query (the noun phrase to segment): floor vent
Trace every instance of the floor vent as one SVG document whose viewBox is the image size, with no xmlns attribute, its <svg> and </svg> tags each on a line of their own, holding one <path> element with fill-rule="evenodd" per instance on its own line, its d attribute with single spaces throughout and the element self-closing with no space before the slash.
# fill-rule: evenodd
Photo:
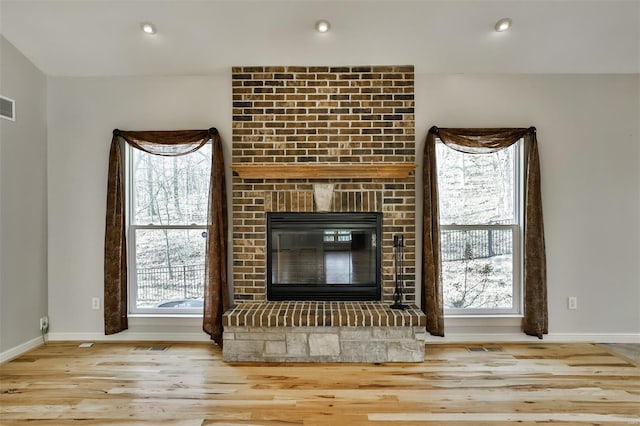
<svg viewBox="0 0 640 426">
<path fill-rule="evenodd" d="M 15 121 L 15 101 L 0 95 L 0 117 L 13 121 Z"/>
<path fill-rule="evenodd" d="M 169 346 L 138 346 L 133 349 L 136 351 L 164 351 L 168 350 Z"/>
<path fill-rule="evenodd" d="M 503 352 L 503 349 L 500 347 L 496 347 L 494 346 L 490 347 L 478 346 L 475 346 L 471 347 L 467 347 L 468 352 Z"/>
</svg>

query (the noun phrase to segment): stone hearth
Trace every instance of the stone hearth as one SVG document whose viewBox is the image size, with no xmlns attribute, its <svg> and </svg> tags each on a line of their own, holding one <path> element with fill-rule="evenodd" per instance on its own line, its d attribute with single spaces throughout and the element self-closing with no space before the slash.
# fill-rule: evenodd
<svg viewBox="0 0 640 426">
<path fill-rule="evenodd" d="M 259 303 L 241 304 L 224 314 L 224 339 L 223 360 L 229 362 L 253 361 L 286 362 L 418 362 L 424 361 L 425 315 L 415 306 L 403 311 L 390 309 L 386 303 L 378 302 L 265 302 Z"/>
</svg>

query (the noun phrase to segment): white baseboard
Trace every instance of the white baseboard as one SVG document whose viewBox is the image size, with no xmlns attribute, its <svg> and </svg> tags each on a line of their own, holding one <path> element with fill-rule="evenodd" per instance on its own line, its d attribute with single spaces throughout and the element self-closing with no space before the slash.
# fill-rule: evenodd
<svg viewBox="0 0 640 426">
<path fill-rule="evenodd" d="M 102 333 L 93 333 L 89 332 L 85 333 L 49 333 L 49 341 L 147 341 L 170 342 L 204 342 L 211 341 L 210 337 L 205 332 L 195 333 L 173 333 L 151 332 L 131 332 L 126 331 L 111 335 L 105 335 Z"/>
<path fill-rule="evenodd" d="M 602 343 L 633 343 L 640 344 L 640 333 L 608 333 L 604 334 L 590 333 L 550 333 L 548 340 L 552 342 L 579 342 Z M 546 335 L 544 340 L 547 340 Z"/>
<path fill-rule="evenodd" d="M 612 333 L 606 334 L 584 333 L 552 333 L 545 335 L 543 340 L 520 333 L 448 333 L 445 338 L 427 335 L 426 344 L 474 342 L 512 342 L 531 343 L 538 342 L 551 343 L 570 342 L 593 343 L 631 343 L 640 344 L 640 333 Z M 163 333 L 125 332 L 107 336 L 101 333 L 49 333 L 48 341 L 148 341 L 179 342 L 211 342 L 210 337 L 203 332 L 199 333 Z M 37 337 L 4 352 L 0 353 L 0 364 L 13 359 L 30 350 L 42 345 L 42 337 Z"/>
<path fill-rule="evenodd" d="M 564 342 L 568 343 L 572 342 L 591 343 L 633 343 L 640 344 L 640 333 L 608 333 L 604 334 L 588 333 L 551 333 L 547 335 L 541 340 L 536 337 L 526 335 L 522 333 L 445 333 L 445 338 L 427 335 L 426 343 L 448 343 L 471 342 L 520 342 L 529 343 L 533 342 L 556 343 Z"/>
<path fill-rule="evenodd" d="M 426 343 L 490 342 L 518 342 L 529 343 L 534 342 L 559 343 L 563 342 L 596 343 L 635 343 L 640 344 L 640 333 L 612 333 L 606 334 L 584 333 L 552 333 L 545 335 L 543 340 L 520 333 L 448 333 L 444 338 L 440 337 L 427 335 Z M 210 337 L 203 332 L 199 333 L 173 333 L 151 332 L 125 332 L 106 336 L 101 333 L 52 333 L 48 336 L 50 341 L 141 341 L 190 342 L 211 341 Z"/>
<path fill-rule="evenodd" d="M 13 359 L 43 344 L 42 337 L 39 336 L 28 341 L 24 343 L 14 347 L 1 353 L 0 354 L 0 364 L 5 362 Z"/>
</svg>

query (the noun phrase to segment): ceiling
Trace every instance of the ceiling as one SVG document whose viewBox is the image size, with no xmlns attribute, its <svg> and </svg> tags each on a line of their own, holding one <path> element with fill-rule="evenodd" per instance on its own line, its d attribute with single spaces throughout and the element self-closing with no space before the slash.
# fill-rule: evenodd
<svg viewBox="0 0 640 426">
<path fill-rule="evenodd" d="M 82 0 L 68 1 L 0 0 L 0 33 L 47 75 L 62 76 L 165 75 L 206 75 L 226 70 L 235 65 L 325 65 L 414 64 L 418 73 L 640 73 L 640 1 L 516 0 L 512 1 L 348 0 L 335 1 L 301 0 L 276 1 L 266 0 L 145 0 Z M 503 16 L 513 19 L 513 28 L 504 34 L 493 31 L 494 23 Z M 316 33 L 314 22 L 322 17 L 331 22 L 332 30 L 326 34 Z M 157 35 L 149 36 L 140 31 L 140 22 L 152 21 L 158 28 Z"/>
</svg>

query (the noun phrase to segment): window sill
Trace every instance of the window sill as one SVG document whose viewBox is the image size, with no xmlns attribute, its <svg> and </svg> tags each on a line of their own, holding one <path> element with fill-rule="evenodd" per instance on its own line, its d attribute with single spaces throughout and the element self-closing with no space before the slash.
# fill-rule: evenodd
<svg viewBox="0 0 640 426">
<path fill-rule="evenodd" d="M 145 314 L 137 313 L 133 314 L 128 314 L 128 318 L 186 318 L 198 318 L 200 319 L 204 316 L 201 314 L 172 314 L 150 313 L 143 313 Z"/>
<path fill-rule="evenodd" d="M 163 328 L 186 327 L 193 328 L 191 327 L 202 328 L 202 315 L 174 314 L 129 314 L 128 318 L 129 326 L 134 327 L 154 328 L 158 327 Z"/>
<path fill-rule="evenodd" d="M 448 314 L 450 315 L 445 314 L 444 317 L 445 319 L 466 318 L 489 318 L 493 319 L 500 318 L 523 318 L 523 314 Z"/>
<path fill-rule="evenodd" d="M 522 315 L 482 315 L 484 316 L 476 315 L 460 315 L 456 316 L 445 316 L 445 327 L 462 327 L 467 328 L 486 327 L 490 328 L 503 327 L 520 327 L 522 322 Z"/>
</svg>

